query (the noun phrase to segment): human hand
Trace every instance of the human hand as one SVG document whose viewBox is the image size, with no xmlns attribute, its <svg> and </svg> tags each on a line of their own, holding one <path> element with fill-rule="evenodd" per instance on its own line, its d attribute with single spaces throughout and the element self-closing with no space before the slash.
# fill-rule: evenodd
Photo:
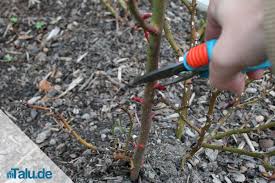
<svg viewBox="0 0 275 183">
<path fill-rule="evenodd" d="M 264 17 L 263 0 L 210 0 L 210 4 L 208 10 L 208 22 L 206 30 L 206 40 L 214 39 L 218 39 L 217 43 L 213 51 L 213 56 L 210 65 L 210 84 L 221 90 L 228 90 L 240 95 L 244 89 L 245 85 L 245 77 L 240 71 L 246 68 L 244 67 L 257 65 L 265 60 L 264 33 L 263 21 Z M 263 71 L 259 70 L 248 74 L 251 79 L 258 79 L 262 77 Z"/>
</svg>

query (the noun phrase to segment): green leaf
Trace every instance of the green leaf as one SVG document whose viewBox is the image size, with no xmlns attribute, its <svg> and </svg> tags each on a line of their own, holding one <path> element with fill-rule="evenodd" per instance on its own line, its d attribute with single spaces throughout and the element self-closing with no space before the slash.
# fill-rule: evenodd
<svg viewBox="0 0 275 183">
<path fill-rule="evenodd" d="M 12 16 L 10 17 L 10 21 L 12 24 L 16 24 L 18 21 L 18 17 L 16 16 Z"/>
<path fill-rule="evenodd" d="M 35 28 L 38 30 L 40 30 L 44 28 L 46 24 L 46 23 L 42 21 L 39 21 L 35 23 Z"/>
<path fill-rule="evenodd" d="M 6 54 L 3 59 L 5 62 L 10 62 L 14 60 L 14 59 L 10 54 Z"/>
</svg>

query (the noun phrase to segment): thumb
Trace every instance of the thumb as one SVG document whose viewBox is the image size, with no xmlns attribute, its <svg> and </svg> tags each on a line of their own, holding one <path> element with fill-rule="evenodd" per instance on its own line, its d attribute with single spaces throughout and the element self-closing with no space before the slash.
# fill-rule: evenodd
<svg viewBox="0 0 275 183">
<path fill-rule="evenodd" d="M 216 44 L 213 51 L 213 55 L 209 66 L 210 74 L 210 84 L 218 89 L 223 90 L 230 91 L 236 94 L 240 95 L 244 89 L 245 85 L 245 79 L 244 75 L 240 72 L 243 66 L 241 65 L 240 58 L 238 58 L 239 53 L 237 53 L 239 48 L 238 41 L 232 39 L 232 36 L 230 36 L 230 33 L 222 32 L 222 33 Z"/>
</svg>

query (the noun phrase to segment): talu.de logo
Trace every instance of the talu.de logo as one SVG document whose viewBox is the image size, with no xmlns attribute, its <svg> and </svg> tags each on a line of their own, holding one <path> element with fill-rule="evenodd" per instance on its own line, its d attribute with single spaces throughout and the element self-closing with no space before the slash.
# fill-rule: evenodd
<svg viewBox="0 0 275 183">
<path fill-rule="evenodd" d="M 38 170 L 30 170 L 27 168 L 22 169 L 16 168 L 11 168 L 11 169 L 7 174 L 7 179 L 51 179 L 53 175 L 51 171 L 45 169 L 45 168 Z"/>
</svg>

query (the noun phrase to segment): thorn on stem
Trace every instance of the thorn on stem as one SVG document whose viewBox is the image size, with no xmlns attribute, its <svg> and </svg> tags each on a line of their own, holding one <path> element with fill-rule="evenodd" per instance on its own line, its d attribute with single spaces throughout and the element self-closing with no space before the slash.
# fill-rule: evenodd
<svg viewBox="0 0 275 183">
<path fill-rule="evenodd" d="M 149 42 L 150 34 L 148 31 L 144 31 L 144 37 L 146 38 L 147 42 Z"/>
<path fill-rule="evenodd" d="M 154 89 L 156 89 L 160 91 L 165 91 L 166 89 L 167 88 L 159 83 L 157 83 L 154 85 Z"/>
<path fill-rule="evenodd" d="M 152 17 L 152 13 L 144 13 L 142 16 L 143 21 L 144 20 L 148 20 L 147 19 Z"/>
<path fill-rule="evenodd" d="M 143 104 L 144 103 L 144 99 L 140 97 L 132 97 L 131 100 L 138 103 Z"/>
<path fill-rule="evenodd" d="M 144 144 L 139 144 L 133 143 L 133 148 L 136 149 L 140 149 L 141 150 L 145 148 Z"/>
</svg>

